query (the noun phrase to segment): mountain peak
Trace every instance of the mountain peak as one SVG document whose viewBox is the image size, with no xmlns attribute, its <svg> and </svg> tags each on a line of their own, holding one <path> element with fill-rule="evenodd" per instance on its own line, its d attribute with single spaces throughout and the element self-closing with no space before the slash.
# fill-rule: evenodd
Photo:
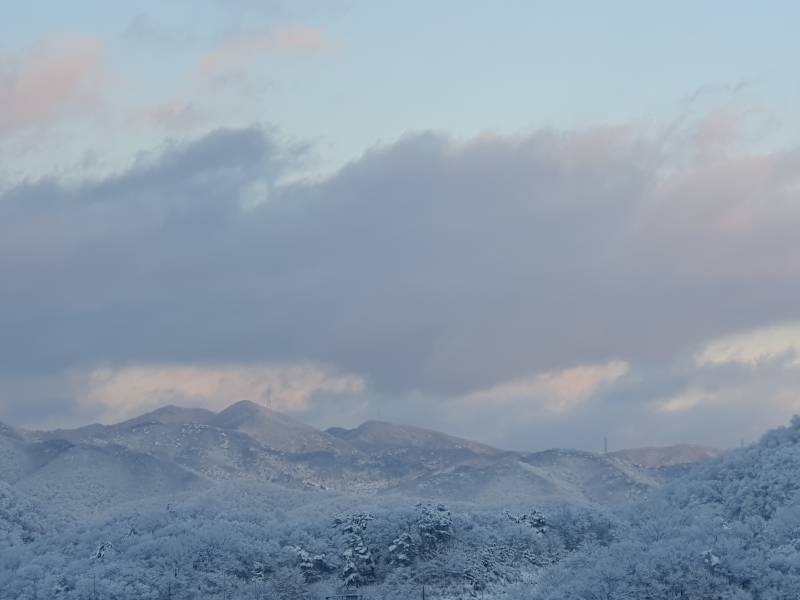
<svg viewBox="0 0 800 600">
<path fill-rule="evenodd" d="M 266 446 L 275 450 L 293 453 L 326 452 L 337 452 L 342 450 L 344 446 L 340 440 L 311 426 L 296 420 L 282 413 L 268 409 L 251 401 L 243 400 L 233 404 L 215 415 L 210 424 L 220 428 L 236 430 L 246 434 Z"/>
<path fill-rule="evenodd" d="M 368 420 L 354 429 L 332 428 L 326 431 L 331 435 L 358 445 L 366 446 L 399 447 L 410 447 L 431 449 L 468 450 L 478 454 L 493 454 L 501 451 L 486 445 L 442 433 L 437 431 L 409 425 L 404 425 L 375 420 Z"/>
<path fill-rule="evenodd" d="M 261 422 L 265 420 L 278 421 L 282 422 L 287 425 L 291 423 L 292 426 L 305 427 L 309 427 L 296 421 L 285 415 L 248 400 L 242 400 L 230 405 L 216 414 L 213 419 L 214 424 L 221 427 L 235 428 L 248 422 Z"/>
<path fill-rule="evenodd" d="M 189 408 L 172 405 L 166 405 L 152 411 L 131 419 L 120 424 L 121 425 L 132 425 L 149 422 L 155 422 L 165 424 L 206 424 L 215 416 L 213 412 L 202 408 Z"/>
<path fill-rule="evenodd" d="M 254 414 L 268 414 L 274 412 L 261 405 L 249 400 L 241 400 L 230 405 L 217 413 L 218 415 L 225 414 L 239 414 L 243 415 Z"/>
</svg>

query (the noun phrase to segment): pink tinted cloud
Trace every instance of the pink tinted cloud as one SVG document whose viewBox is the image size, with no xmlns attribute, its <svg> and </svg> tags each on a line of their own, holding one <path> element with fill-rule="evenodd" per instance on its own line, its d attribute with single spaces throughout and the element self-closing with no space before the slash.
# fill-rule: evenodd
<svg viewBox="0 0 800 600">
<path fill-rule="evenodd" d="M 44 125 L 75 111 L 96 105 L 100 98 L 105 82 L 104 71 L 105 51 L 101 42 L 92 38 L 66 38 L 41 41 L 26 51 L 20 53 L 0 55 L 0 135 L 26 128 Z"/>
<path fill-rule="evenodd" d="M 203 74 L 210 76 L 226 75 L 239 73 L 262 56 L 271 53 L 308 53 L 322 50 L 329 44 L 322 32 L 314 28 L 302 26 L 293 26 L 261 31 L 256 31 L 241 33 L 230 37 L 215 50 L 205 55 L 200 61 L 200 69 Z"/>
</svg>

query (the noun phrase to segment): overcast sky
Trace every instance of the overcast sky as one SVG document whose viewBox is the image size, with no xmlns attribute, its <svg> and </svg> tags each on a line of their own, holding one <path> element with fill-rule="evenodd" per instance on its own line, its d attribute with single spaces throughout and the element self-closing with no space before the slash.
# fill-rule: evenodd
<svg viewBox="0 0 800 600">
<path fill-rule="evenodd" d="M 800 5 L 792 2 L 591 2 L 163 0 L 136 3 L 29 1 L 7 9 L 0 40 L 0 420 L 22 427 L 40 428 L 119 420 L 168 403 L 219 408 L 243 398 L 263 402 L 317 426 L 351 426 L 375 418 L 433 427 L 503 447 L 533 450 L 556 446 L 599 450 L 606 436 L 611 448 L 690 442 L 728 447 L 751 441 L 800 410 L 800 79 L 796 67 Z"/>
</svg>

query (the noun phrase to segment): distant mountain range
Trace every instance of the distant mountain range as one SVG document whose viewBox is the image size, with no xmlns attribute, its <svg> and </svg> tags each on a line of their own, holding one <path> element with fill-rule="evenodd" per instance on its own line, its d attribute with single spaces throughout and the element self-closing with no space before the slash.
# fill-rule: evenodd
<svg viewBox="0 0 800 600">
<path fill-rule="evenodd" d="M 689 444 L 681 444 L 662 447 L 648 447 L 622 450 L 611 452 L 609 455 L 624 461 L 647 468 L 671 467 L 702 462 L 721 456 L 725 451 L 715 448 Z"/>
<path fill-rule="evenodd" d="M 329 490 L 342 493 L 388 494 L 496 505 L 504 505 L 563 500 L 578 503 L 615 504 L 644 495 L 667 477 L 661 467 L 704 460 L 720 454 L 714 449 L 689 446 L 627 450 L 606 455 L 570 450 L 553 450 L 531 453 L 505 451 L 431 430 L 370 420 L 354 429 L 333 428 L 323 431 L 245 400 L 216 413 L 207 410 L 169 406 L 114 425 L 91 425 L 75 429 L 48 431 L 24 431 L 0 424 L 0 480 L 53 509 L 103 511 L 137 500 L 197 492 L 215 486 L 215 482 L 237 480 L 267 483 L 295 490 Z"/>
</svg>

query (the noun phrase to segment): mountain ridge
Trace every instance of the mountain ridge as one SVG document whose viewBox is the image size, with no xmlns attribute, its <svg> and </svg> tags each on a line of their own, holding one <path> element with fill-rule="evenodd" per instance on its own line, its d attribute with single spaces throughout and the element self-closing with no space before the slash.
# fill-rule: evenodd
<svg viewBox="0 0 800 600">
<path fill-rule="evenodd" d="M 367 446 L 381 445 L 388 446 L 432 446 L 440 448 L 469 449 L 476 452 L 489 454 L 500 453 L 505 451 L 481 443 L 425 428 L 376 420 L 369 420 L 354 428 L 348 429 L 339 427 L 326 429 L 327 433 L 356 444 Z"/>
<path fill-rule="evenodd" d="M 711 447 L 694 444 L 677 444 L 665 446 L 652 446 L 624 449 L 608 453 L 621 460 L 647 468 L 669 467 L 703 462 L 723 455 L 726 451 Z"/>
<path fill-rule="evenodd" d="M 86 510 L 104 509 L 124 500 L 127 492 L 134 498 L 173 494 L 224 481 L 249 481 L 298 490 L 327 490 L 347 494 L 383 494 L 490 504 L 561 500 L 578 503 L 616 504 L 648 493 L 670 475 L 612 456 L 574 450 L 554 449 L 537 452 L 507 451 L 434 430 L 382 421 L 368 421 L 352 429 L 332 428 L 324 431 L 252 402 L 243 400 L 219 411 L 168 405 L 119 423 L 35 432 L 20 437 L 11 426 L 0 430 L 0 452 L 3 462 L 0 478 L 47 502 L 62 497 Z M 70 481 L 82 481 L 91 493 L 77 494 L 69 489 Z M 107 474 L 108 483 L 93 475 L 92 461 L 96 461 L 94 471 Z M 141 469 L 147 463 L 157 476 Z"/>
</svg>

